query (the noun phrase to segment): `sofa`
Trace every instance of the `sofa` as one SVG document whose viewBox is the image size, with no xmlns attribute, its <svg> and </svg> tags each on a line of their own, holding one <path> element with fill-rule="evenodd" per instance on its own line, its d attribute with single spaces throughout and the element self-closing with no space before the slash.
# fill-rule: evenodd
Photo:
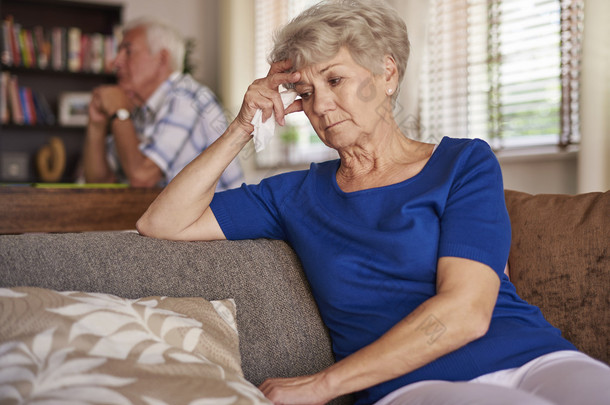
<svg viewBox="0 0 610 405">
<path fill-rule="evenodd" d="M 207 403 L 266 403 L 256 388 L 266 377 L 285 377 L 313 373 L 332 364 L 333 358 L 329 336 L 320 318 L 298 259 L 290 246 L 281 241 L 265 240 L 194 242 L 163 241 L 141 236 L 135 232 L 104 231 L 73 233 L 32 233 L 0 235 L 0 323 L 0 370 L 7 366 L 2 357 L 10 347 L 17 348 L 21 360 L 26 353 L 43 352 L 56 363 L 61 359 L 66 363 L 79 349 L 59 355 L 49 349 L 49 340 L 58 339 L 63 327 L 66 342 L 83 342 L 101 357 L 104 335 L 130 335 L 116 326 L 109 332 L 95 332 L 97 327 L 117 324 L 95 305 L 101 297 L 123 305 L 123 298 L 130 305 L 142 304 L 143 310 L 117 310 L 122 314 L 159 310 L 156 316 L 168 316 L 157 335 L 176 333 L 179 348 L 170 348 L 154 339 L 132 345 L 121 355 L 114 353 L 106 363 L 115 362 L 125 374 L 104 381 L 88 356 L 80 373 L 91 372 L 105 384 L 99 395 L 112 395 L 113 388 L 119 390 L 118 396 L 132 403 L 190 403 L 177 399 L 180 394 L 194 388 L 200 394 L 223 384 L 229 386 Z M 512 245 L 508 266 L 510 277 L 521 297 L 540 307 L 547 319 L 581 350 L 606 363 L 610 363 L 610 192 L 573 195 L 534 195 L 506 189 L 505 195 L 512 226 Z M 15 403 L 30 391 L 23 381 L 34 383 L 33 371 L 15 359 L 8 365 L 22 371 L 23 376 L 0 380 L 0 393 Z M 215 367 L 209 385 L 200 369 L 179 371 L 179 363 L 198 364 L 204 356 Z M 64 322 L 66 316 L 87 318 L 91 329 Z M 53 319 L 25 320 L 28 313 L 40 309 Z M 133 374 L 153 382 L 138 385 L 143 392 L 133 393 Z M 197 312 L 211 301 L 216 309 L 214 316 Z M 172 399 L 154 397 L 156 391 L 172 392 Z M 200 343 L 207 354 L 195 359 L 195 349 Z M 219 330 L 207 331 L 208 322 L 220 324 Z M 352 403 L 348 395 L 333 402 L 340 404 Z M 63 395 L 57 386 L 48 395 Z M 121 321 L 122 328 L 130 329 L 130 321 Z M 217 339 L 209 344 L 205 342 L 204 335 Z M 41 328 L 46 335 L 32 338 Z M 99 294 L 85 297 L 78 292 Z M 177 364 L 167 365 L 162 362 L 171 360 Z M 159 378 L 166 370 L 171 376 Z"/>
</svg>

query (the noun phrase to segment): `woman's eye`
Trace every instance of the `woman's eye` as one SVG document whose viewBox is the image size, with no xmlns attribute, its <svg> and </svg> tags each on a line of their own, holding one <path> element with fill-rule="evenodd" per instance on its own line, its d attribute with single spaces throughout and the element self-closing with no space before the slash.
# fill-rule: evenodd
<svg viewBox="0 0 610 405">
<path fill-rule="evenodd" d="M 334 87 L 335 86 L 336 86 L 340 83 L 342 79 L 340 78 L 332 78 L 328 80 L 329 84 Z"/>
<path fill-rule="evenodd" d="M 312 93 L 310 92 L 301 92 L 303 93 L 299 93 L 298 96 L 300 96 L 302 100 L 306 100 L 310 97 Z"/>
</svg>

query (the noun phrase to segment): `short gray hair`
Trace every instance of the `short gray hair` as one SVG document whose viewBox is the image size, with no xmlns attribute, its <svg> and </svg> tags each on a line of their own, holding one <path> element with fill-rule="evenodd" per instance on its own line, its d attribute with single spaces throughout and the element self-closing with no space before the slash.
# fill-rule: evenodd
<svg viewBox="0 0 610 405">
<path fill-rule="evenodd" d="M 400 84 L 404 76 L 410 51 L 410 46 L 405 22 L 398 16 L 397 12 L 384 1 L 372 0 L 328 0 L 319 3 L 304 11 L 277 32 L 274 38 L 274 47 L 269 58 L 270 63 L 286 60 L 293 61 L 293 69 L 297 70 L 309 65 L 324 62 L 334 57 L 343 46 L 347 48 L 355 62 L 375 74 L 381 74 L 383 70 L 383 57 L 389 54 L 396 62 Z"/>
<path fill-rule="evenodd" d="M 170 65 L 173 71 L 177 71 L 182 72 L 184 67 L 185 45 L 185 41 L 181 34 L 173 28 L 166 24 L 158 20 L 145 18 L 141 18 L 129 22 L 123 26 L 123 34 L 138 28 L 144 29 L 149 49 L 152 54 L 156 54 L 163 49 L 166 49 L 170 57 Z"/>
</svg>

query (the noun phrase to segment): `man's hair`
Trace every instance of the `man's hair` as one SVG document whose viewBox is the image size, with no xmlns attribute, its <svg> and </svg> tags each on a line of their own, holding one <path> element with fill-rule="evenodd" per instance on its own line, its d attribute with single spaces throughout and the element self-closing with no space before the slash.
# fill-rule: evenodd
<svg viewBox="0 0 610 405">
<path fill-rule="evenodd" d="M 182 72 L 184 66 L 185 46 L 185 42 L 182 36 L 175 29 L 160 21 L 146 18 L 141 18 L 131 21 L 124 25 L 123 30 L 123 34 L 135 29 L 140 28 L 144 29 L 149 49 L 152 54 L 156 54 L 163 49 L 167 50 L 170 57 L 170 66 L 173 71 Z"/>
<path fill-rule="evenodd" d="M 297 70 L 309 65 L 324 62 L 334 57 L 343 46 L 347 48 L 355 62 L 375 74 L 382 74 L 384 57 L 389 54 L 396 62 L 400 83 L 403 79 L 410 51 L 410 46 L 405 23 L 385 1 L 363 0 L 328 0 L 313 6 L 303 12 L 278 31 L 273 39 L 275 43 L 269 59 L 270 63 L 290 59 L 293 63 L 293 69 Z"/>
</svg>

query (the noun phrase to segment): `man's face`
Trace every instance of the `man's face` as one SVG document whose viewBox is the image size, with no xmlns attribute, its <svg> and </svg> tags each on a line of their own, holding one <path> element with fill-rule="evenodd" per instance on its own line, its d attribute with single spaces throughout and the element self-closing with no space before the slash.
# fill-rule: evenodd
<svg viewBox="0 0 610 405">
<path fill-rule="evenodd" d="M 162 81 L 166 79 L 166 75 L 162 65 L 161 51 L 154 55 L 150 52 L 147 41 L 144 28 L 138 27 L 130 31 L 126 32 L 119 48 L 114 64 L 116 70 L 119 86 L 123 89 L 136 105 L 141 105 L 147 100 Z"/>
</svg>

